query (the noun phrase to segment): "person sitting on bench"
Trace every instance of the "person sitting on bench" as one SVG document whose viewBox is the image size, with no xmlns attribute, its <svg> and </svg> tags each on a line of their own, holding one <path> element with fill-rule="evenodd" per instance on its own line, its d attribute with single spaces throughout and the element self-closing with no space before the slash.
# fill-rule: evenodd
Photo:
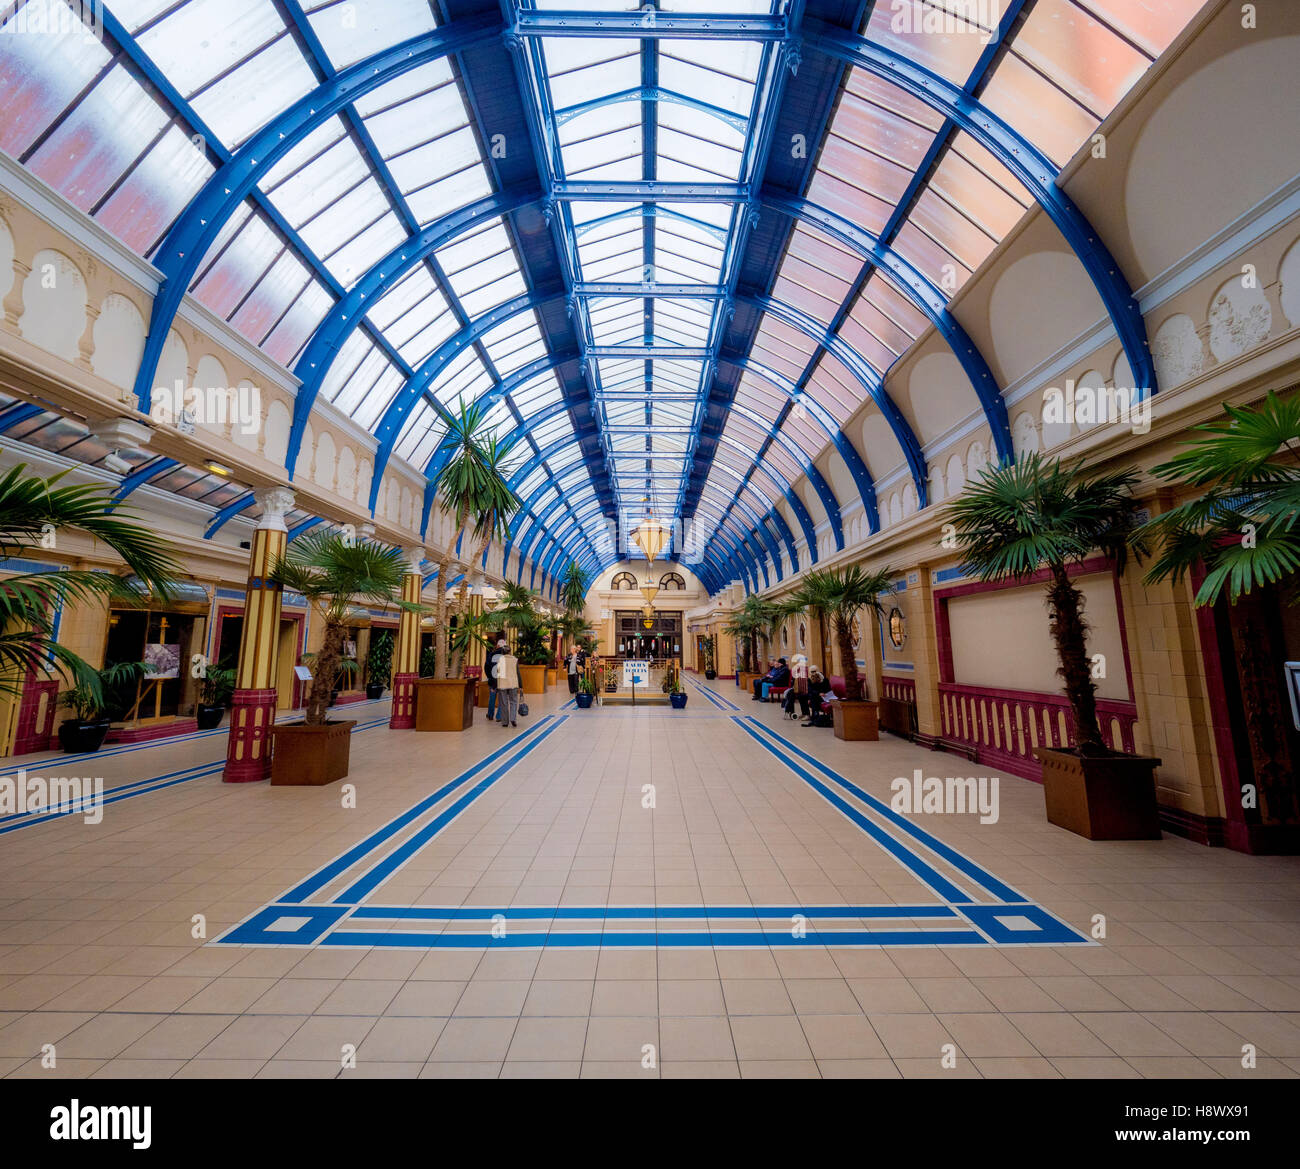
<svg viewBox="0 0 1300 1169">
<path fill-rule="evenodd" d="M 831 683 L 814 665 L 810 670 L 808 695 L 800 696 L 801 713 L 806 717 L 801 726 L 828 725 L 820 720 L 829 719 L 829 712 L 825 708 L 823 696 L 831 691 Z"/>
<path fill-rule="evenodd" d="M 767 684 L 779 688 L 787 687 L 790 683 L 791 674 L 786 660 L 783 656 L 768 673 L 755 680 L 753 684 L 753 700 L 760 700 L 763 692 L 763 685 Z"/>
</svg>

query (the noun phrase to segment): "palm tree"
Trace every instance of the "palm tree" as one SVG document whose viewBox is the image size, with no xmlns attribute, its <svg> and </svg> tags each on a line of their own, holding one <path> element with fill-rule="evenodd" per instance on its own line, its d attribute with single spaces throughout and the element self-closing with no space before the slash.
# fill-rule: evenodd
<svg viewBox="0 0 1300 1169">
<path fill-rule="evenodd" d="M 869 573 L 857 564 L 842 569 L 809 571 L 802 579 L 798 588 L 786 604 L 794 610 L 813 613 L 830 624 L 839 649 L 844 680 L 846 701 L 860 700 L 863 695 L 863 680 L 857 670 L 852 626 L 857 614 L 865 608 L 878 617 L 884 616 L 884 607 L 879 597 L 893 593 L 897 571 L 888 567 Z"/>
<path fill-rule="evenodd" d="M 758 654 L 758 638 L 770 639 L 783 616 L 781 607 L 754 594 L 748 594 L 741 607 L 724 626 L 724 631 L 734 637 L 742 639 L 743 653 L 742 669 L 746 673 L 755 671 Z"/>
<path fill-rule="evenodd" d="M 576 563 L 572 563 L 561 583 L 561 602 L 567 613 L 579 613 L 585 608 L 587 592 L 590 586 L 590 575 Z"/>
<path fill-rule="evenodd" d="M 1300 552 L 1300 395 L 1284 401 L 1272 392 L 1257 408 L 1225 406 L 1226 418 L 1195 428 L 1205 435 L 1169 461 L 1153 469 L 1156 475 L 1201 491 L 1200 495 L 1150 520 L 1142 529 L 1158 543 L 1158 554 L 1144 580 L 1148 583 L 1183 580 L 1199 563 L 1207 572 L 1194 600 L 1197 607 L 1216 604 L 1225 595 L 1234 607 L 1244 600 L 1235 626 L 1244 723 L 1262 799 L 1261 810 L 1281 820 L 1297 814 L 1291 753 L 1284 727 L 1289 716 L 1276 683 L 1282 672 L 1266 603 L 1271 593 L 1295 603 Z"/>
<path fill-rule="evenodd" d="M 964 554 L 962 571 L 982 581 L 1025 580 L 1044 570 L 1048 575 L 1047 601 L 1064 690 L 1072 711 L 1077 749 L 1080 755 L 1106 754 L 1096 710 L 1096 688 L 1087 651 L 1088 625 L 1083 615 L 1084 595 L 1070 580 L 1069 570 L 1098 550 L 1110 558 L 1121 573 L 1130 548 L 1140 556 L 1147 550 L 1146 540 L 1137 530 L 1137 505 L 1131 491 L 1138 478 L 1130 470 L 1089 475 L 1080 460 L 1069 467 L 1034 453 L 988 470 L 947 508 L 947 519 L 954 526 L 956 545 Z"/>
<path fill-rule="evenodd" d="M 1300 394 L 1285 402 L 1272 392 L 1257 409 L 1224 406 L 1226 419 L 1194 428 L 1208 436 L 1195 441 L 1173 459 L 1153 469 L 1156 475 L 1202 490 L 1204 494 L 1150 520 L 1142 530 L 1160 543 L 1161 549 L 1145 579 L 1148 584 L 1171 578 L 1177 583 L 1199 562 L 1208 570 L 1195 599 L 1198 606 L 1212 604 L 1227 592 L 1232 603 L 1256 589 L 1293 583 L 1300 561 Z"/>
<path fill-rule="evenodd" d="M 67 471 L 46 479 L 29 474 L 22 463 L 0 476 L 0 561 L 50 549 L 62 529 L 78 530 L 112 547 L 148 591 L 166 599 L 179 568 L 168 545 L 151 530 L 124 517 L 132 514 L 118 507 L 112 497 L 97 484 L 58 486 Z M 0 694 L 18 694 L 27 675 L 46 673 L 51 665 L 100 703 L 103 699 L 103 684 L 99 675 L 82 658 L 56 641 L 54 619 L 61 605 L 119 598 L 139 601 L 140 591 L 113 573 L 79 570 L 19 573 L 0 580 Z"/>
<path fill-rule="evenodd" d="M 405 565 L 400 550 L 346 536 L 333 529 L 312 531 L 296 539 L 273 567 L 270 579 L 284 588 L 303 595 L 324 623 L 324 642 L 314 658 L 314 673 L 305 714 L 306 725 L 323 725 L 340 670 L 349 613 L 355 604 L 391 605 L 416 611 L 420 608 L 399 600 Z"/>
<path fill-rule="evenodd" d="M 520 505 L 519 498 L 509 486 L 506 461 L 511 445 L 503 442 L 489 429 L 488 408 L 479 403 L 459 401 L 457 412 L 449 418 L 443 444 L 450 452 L 435 482 L 435 492 L 443 508 L 455 515 L 456 531 L 443 553 L 438 572 L 435 602 L 435 678 L 444 679 L 448 676 L 448 615 L 446 593 L 450 566 L 463 539 L 468 535 L 479 544 L 466 562 L 471 568 L 480 561 L 492 537 L 507 535 L 507 522 Z M 464 613 L 469 574 L 461 584 L 458 600 L 460 611 Z"/>
</svg>

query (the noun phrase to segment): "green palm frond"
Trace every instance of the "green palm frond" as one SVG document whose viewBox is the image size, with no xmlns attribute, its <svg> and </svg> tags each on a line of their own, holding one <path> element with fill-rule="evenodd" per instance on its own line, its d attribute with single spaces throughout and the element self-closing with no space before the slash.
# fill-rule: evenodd
<svg viewBox="0 0 1300 1169">
<path fill-rule="evenodd" d="M 400 592 L 405 564 L 400 550 L 364 540 L 354 540 L 334 529 L 318 529 L 307 533 L 291 543 L 286 553 L 272 569 L 271 579 L 285 588 L 298 593 L 325 611 L 328 621 L 342 621 L 353 604 L 394 605 Z"/>
<path fill-rule="evenodd" d="M 1069 466 L 1033 453 L 985 471 L 946 509 L 946 518 L 954 530 L 955 545 L 963 554 L 963 571 L 982 580 L 1023 579 L 1044 568 L 1078 563 L 1097 551 L 1112 558 L 1121 572 L 1130 549 L 1140 556 L 1146 553 L 1146 539 L 1137 529 L 1137 506 L 1131 491 L 1138 478 L 1130 471 L 1088 474 L 1081 461 Z"/>
<path fill-rule="evenodd" d="M 487 407 L 477 401 L 467 402 L 462 399 L 448 421 L 442 442 L 450 452 L 435 482 L 435 490 L 444 509 L 457 515 L 458 527 L 467 523 L 474 539 L 508 535 L 508 520 L 520 507 L 520 499 L 507 483 L 512 472 L 507 460 L 514 444 L 500 439 L 491 431 Z"/>
<path fill-rule="evenodd" d="M 1200 565 L 1207 573 L 1196 595 L 1196 605 L 1212 604 L 1225 594 L 1232 601 L 1263 587 L 1293 585 L 1300 565 L 1300 394 L 1284 400 L 1272 393 L 1256 407 L 1225 406 L 1225 418 L 1194 428 L 1204 434 L 1174 458 L 1154 469 L 1158 476 L 1204 490 L 1202 494 L 1148 521 L 1142 533 L 1160 549 L 1145 579 L 1148 584 L 1170 579 L 1178 583 Z"/>
<path fill-rule="evenodd" d="M 168 597 L 170 585 L 180 570 L 169 548 L 152 530 L 131 520 L 131 513 L 115 504 L 111 495 L 96 484 L 58 485 L 68 471 L 47 479 L 28 474 L 26 465 L 17 465 L 0 476 L 0 558 L 13 557 L 40 544 L 42 536 L 50 530 L 76 529 L 106 544 L 119 554 L 130 570 L 159 596 Z"/>
<path fill-rule="evenodd" d="M 579 612 L 585 607 L 586 595 L 591 583 L 590 575 L 578 564 L 572 563 L 561 583 L 561 603 L 568 612 Z"/>
</svg>

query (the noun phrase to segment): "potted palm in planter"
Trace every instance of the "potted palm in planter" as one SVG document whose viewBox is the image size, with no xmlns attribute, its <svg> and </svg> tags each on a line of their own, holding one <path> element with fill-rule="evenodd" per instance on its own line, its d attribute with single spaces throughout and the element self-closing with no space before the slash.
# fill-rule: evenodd
<svg viewBox="0 0 1300 1169">
<path fill-rule="evenodd" d="M 166 543 L 151 530 L 127 518 L 130 513 L 99 485 L 60 485 L 65 472 L 48 479 L 29 474 L 21 463 L 0 474 L 0 560 L 48 557 L 51 543 L 64 528 L 82 531 L 113 550 L 156 598 L 170 597 L 170 587 L 179 570 Z M 47 679 L 53 668 L 96 705 L 94 713 L 99 714 L 105 701 L 100 673 L 56 639 L 55 615 L 62 606 L 115 598 L 139 600 L 139 593 L 115 574 L 86 570 L 46 570 L 13 574 L 0 579 L 0 696 L 19 697 L 27 679 Z"/>
<path fill-rule="evenodd" d="M 518 660 L 521 687 L 524 693 L 539 694 L 546 692 L 547 664 L 550 659 L 550 652 L 546 642 L 546 627 L 540 620 L 527 620 L 517 627 L 515 654 Z"/>
<path fill-rule="evenodd" d="M 199 730 L 210 730 L 219 727 L 234 690 L 236 671 L 233 667 L 209 664 L 199 684 L 199 701 L 196 706 L 196 721 Z"/>
<path fill-rule="evenodd" d="M 709 635 L 702 641 L 703 661 L 704 671 L 706 679 L 711 681 L 717 679 L 716 662 L 716 640 L 713 635 Z"/>
<path fill-rule="evenodd" d="M 858 671 L 853 636 L 853 623 L 860 610 L 867 610 L 882 617 L 885 609 L 879 597 L 893 593 L 897 572 L 888 566 L 872 573 L 855 564 L 843 569 L 808 572 L 784 608 L 787 613 L 807 612 L 830 624 L 840 656 L 845 688 L 845 698 L 831 703 L 835 736 L 840 739 L 875 741 L 879 739 L 878 704 L 865 698 L 865 683 Z"/>
<path fill-rule="evenodd" d="M 668 695 L 671 707 L 677 710 L 684 709 L 687 703 L 688 696 L 676 671 L 669 671 L 662 684 L 663 692 Z"/>
<path fill-rule="evenodd" d="M 372 635 L 367 660 L 367 675 L 366 694 L 368 699 L 375 700 L 381 698 L 385 689 L 390 683 L 392 659 L 395 642 L 393 633 L 389 630 L 382 630 Z"/>
<path fill-rule="evenodd" d="M 1287 725 L 1291 713 L 1280 681 L 1284 676 L 1284 643 L 1280 633 L 1286 606 L 1295 602 L 1300 556 L 1300 395 L 1283 400 L 1272 392 L 1256 407 L 1225 406 L 1225 418 L 1196 428 L 1203 435 L 1170 461 L 1154 468 L 1154 474 L 1197 493 L 1194 497 L 1151 519 L 1142 530 L 1157 544 L 1157 555 L 1145 579 L 1148 584 L 1205 573 L 1195 596 L 1196 607 L 1214 606 L 1226 598 L 1232 609 L 1223 616 L 1235 655 L 1248 759 L 1239 762 L 1250 774 L 1238 774 L 1243 784 L 1253 780 L 1258 792 L 1258 817 L 1282 843 L 1300 817 L 1300 793 L 1296 781 L 1296 764 Z"/>
<path fill-rule="evenodd" d="M 738 684 L 742 690 L 749 691 L 754 680 L 761 676 L 758 659 L 758 641 L 761 636 L 769 636 L 774 626 L 781 616 L 781 610 L 774 603 L 766 601 L 754 594 L 746 596 L 741 608 L 735 613 L 723 629 L 738 640 L 742 648 L 742 661 Z"/>
<path fill-rule="evenodd" d="M 447 583 L 462 542 L 468 538 L 476 543 L 464 565 L 478 566 L 493 536 L 508 536 L 508 522 L 521 503 L 509 484 L 507 460 L 511 444 L 501 442 L 491 428 L 488 405 L 461 400 L 450 420 L 439 448 L 446 456 L 435 479 L 436 496 L 441 507 L 455 517 L 455 534 L 443 550 L 439 564 L 433 609 L 435 643 L 433 676 L 417 685 L 417 723 L 432 729 L 462 730 L 472 722 L 474 705 L 473 682 L 459 676 L 460 654 L 454 670 L 450 669 L 452 647 Z M 468 614 L 468 571 L 452 604 L 459 614 Z M 425 716 L 420 715 L 420 703 L 426 707 Z"/>
<path fill-rule="evenodd" d="M 94 672 L 95 683 L 82 682 L 59 695 L 58 704 L 69 709 L 71 716 L 60 723 L 57 733 L 61 748 L 68 754 L 93 753 L 101 747 L 111 727 L 111 720 L 108 716 L 108 707 L 114 700 L 114 692 L 120 687 L 137 683 L 145 676 L 147 666 L 142 662 L 123 662 Z"/>
<path fill-rule="evenodd" d="M 1045 581 L 1050 626 L 1070 711 L 1075 747 L 1068 749 L 1039 748 L 1048 821 L 1091 839 L 1156 839 L 1160 837 L 1154 775 L 1159 759 L 1116 751 L 1106 747 L 1098 717 L 1082 591 L 1070 580 L 1070 570 L 1098 551 L 1107 556 L 1121 573 L 1130 548 L 1141 556 L 1147 543 L 1137 529 L 1137 504 L 1131 492 L 1137 476 L 1128 471 L 1088 474 L 1080 461 L 1068 467 L 1033 452 L 1013 462 L 989 469 L 950 506 L 947 514 L 963 557 L 962 571 L 983 581 Z"/>
<path fill-rule="evenodd" d="M 579 682 L 579 689 L 575 700 L 579 709 L 591 709 L 596 693 L 596 682 L 590 673 L 584 673 Z"/>
<path fill-rule="evenodd" d="M 398 605 L 404 567 L 401 551 L 364 540 L 354 540 L 335 529 L 312 531 L 296 539 L 271 571 L 271 581 L 304 597 L 324 626 L 323 644 L 314 656 L 313 675 L 303 722 L 273 726 L 272 785 L 317 786 L 336 781 L 348 774 L 351 731 L 356 720 L 329 720 L 327 716 L 340 674 L 357 663 L 343 658 L 343 646 L 353 605 Z"/>
</svg>

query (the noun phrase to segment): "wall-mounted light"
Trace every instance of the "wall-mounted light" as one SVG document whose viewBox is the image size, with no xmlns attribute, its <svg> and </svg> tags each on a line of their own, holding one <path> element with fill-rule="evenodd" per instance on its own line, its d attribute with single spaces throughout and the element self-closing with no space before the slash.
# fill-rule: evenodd
<svg viewBox="0 0 1300 1169">
<path fill-rule="evenodd" d="M 212 473 L 224 477 L 229 477 L 233 475 L 232 469 L 212 460 L 208 460 L 205 464 L 206 469 Z"/>
</svg>

